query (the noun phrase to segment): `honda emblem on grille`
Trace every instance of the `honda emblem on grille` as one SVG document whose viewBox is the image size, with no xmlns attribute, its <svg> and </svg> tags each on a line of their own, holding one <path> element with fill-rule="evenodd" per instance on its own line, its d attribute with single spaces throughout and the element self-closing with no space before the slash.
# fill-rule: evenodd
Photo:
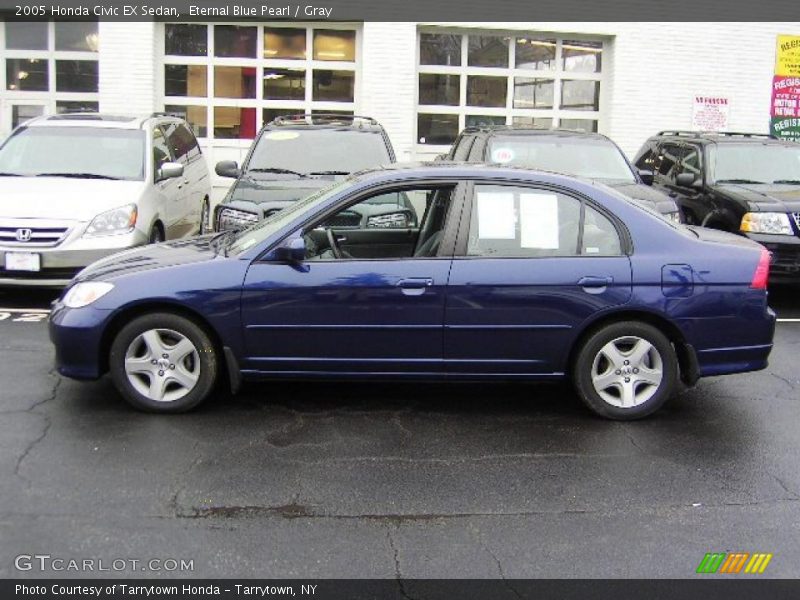
<svg viewBox="0 0 800 600">
<path fill-rule="evenodd" d="M 21 228 L 16 230 L 15 238 L 19 242 L 27 242 L 31 240 L 32 236 L 32 230 L 28 228 Z"/>
</svg>

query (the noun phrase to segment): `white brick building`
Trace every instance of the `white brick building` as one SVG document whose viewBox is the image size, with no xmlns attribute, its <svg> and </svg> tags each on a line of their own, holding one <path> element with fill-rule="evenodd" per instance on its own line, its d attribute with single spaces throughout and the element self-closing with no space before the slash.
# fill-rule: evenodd
<svg viewBox="0 0 800 600">
<path fill-rule="evenodd" d="M 665 128 L 690 128 L 695 95 L 724 96 L 731 102 L 728 129 L 767 132 L 776 34 L 800 34 L 800 23 L 380 23 L 256 23 L 177 24 L 102 22 L 92 23 L 7 24 L 0 32 L 2 90 L 0 94 L 0 135 L 6 136 L 14 125 L 33 115 L 61 110 L 98 108 L 107 112 L 182 111 L 194 125 L 210 164 L 223 159 L 241 160 L 259 124 L 279 113 L 303 111 L 342 111 L 375 117 L 386 127 L 400 160 L 433 157 L 447 148 L 447 143 L 464 124 L 483 121 L 522 122 L 594 129 L 611 137 L 631 156 L 648 135 Z M 230 181 L 215 178 L 217 200 Z"/>
</svg>

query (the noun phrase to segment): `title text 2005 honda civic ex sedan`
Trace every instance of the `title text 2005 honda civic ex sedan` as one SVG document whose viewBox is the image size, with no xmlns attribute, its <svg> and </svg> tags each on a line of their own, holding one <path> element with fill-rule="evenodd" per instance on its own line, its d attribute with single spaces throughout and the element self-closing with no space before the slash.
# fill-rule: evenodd
<svg viewBox="0 0 800 600">
<path fill-rule="evenodd" d="M 775 316 L 767 305 L 768 253 L 753 241 L 718 231 L 675 225 L 607 188 L 560 175 L 476 165 L 439 164 L 385 168 L 361 173 L 314 194 L 245 231 L 134 249 L 97 262 L 80 273 L 53 307 L 50 328 L 60 374 L 79 379 L 94 379 L 109 371 L 119 391 L 133 406 L 150 411 L 175 412 L 192 408 L 209 395 L 217 379 L 226 377 L 235 390 L 243 378 L 282 377 L 535 380 L 571 377 L 579 396 L 597 414 L 616 419 L 640 418 L 658 409 L 675 390 L 679 378 L 691 385 L 700 377 L 764 369 L 772 346 Z M 402 191 L 411 203 L 381 202 L 379 196 L 397 197 Z M 370 202 L 369 214 L 354 207 Z"/>
</svg>

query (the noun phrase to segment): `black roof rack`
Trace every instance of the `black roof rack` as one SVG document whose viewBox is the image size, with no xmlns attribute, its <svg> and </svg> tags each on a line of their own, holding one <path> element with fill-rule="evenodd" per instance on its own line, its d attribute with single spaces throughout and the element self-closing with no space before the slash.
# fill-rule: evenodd
<svg viewBox="0 0 800 600">
<path fill-rule="evenodd" d="M 588 131 L 583 129 L 558 127 L 554 128 L 538 125 L 516 124 L 481 124 L 479 125 L 471 125 L 464 128 L 462 132 L 472 133 L 482 131 L 525 131 L 548 132 L 580 133 L 597 134 L 597 132 Z"/>
<path fill-rule="evenodd" d="M 754 133 L 748 132 L 715 131 L 685 130 L 662 130 L 655 135 L 660 136 L 711 137 L 739 137 L 754 138 L 777 139 L 774 135 L 770 134 Z"/>
<path fill-rule="evenodd" d="M 307 123 L 325 123 L 348 122 L 355 124 L 356 121 L 360 121 L 362 125 L 366 124 L 375 126 L 379 124 L 377 120 L 371 117 L 355 115 L 330 113 L 298 113 L 292 114 L 281 115 L 273 119 L 269 124 L 276 125 L 287 125 Z"/>
</svg>

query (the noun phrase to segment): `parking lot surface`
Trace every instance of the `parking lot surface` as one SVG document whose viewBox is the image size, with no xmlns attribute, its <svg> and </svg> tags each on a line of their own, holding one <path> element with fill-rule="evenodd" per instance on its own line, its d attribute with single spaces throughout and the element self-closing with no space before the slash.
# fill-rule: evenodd
<svg viewBox="0 0 800 600">
<path fill-rule="evenodd" d="M 582 408 L 567 386 L 493 385 L 270 383 L 247 385 L 237 397 L 221 395 L 191 414 L 172 416 L 145 415 L 127 408 L 107 379 L 87 384 L 61 379 L 53 371 L 53 353 L 46 331 L 47 294 L 0 293 L 0 577 L 105 575 L 101 573 L 16 571 L 13 558 L 22 553 L 68 558 L 193 559 L 193 572 L 120 571 L 123 575 L 217 577 L 460 577 L 471 578 L 578 577 L 691 577 L 706 552 L 767 552 L 775 554 L 763 577 L 797 577 L 800 552 L 800 287 L 772 291 L 770 301 L 780 315 L 770 367 L 762 372 L 704 380 L 645 421 L 626 423 L 603 421 Z"/>
</svg>

